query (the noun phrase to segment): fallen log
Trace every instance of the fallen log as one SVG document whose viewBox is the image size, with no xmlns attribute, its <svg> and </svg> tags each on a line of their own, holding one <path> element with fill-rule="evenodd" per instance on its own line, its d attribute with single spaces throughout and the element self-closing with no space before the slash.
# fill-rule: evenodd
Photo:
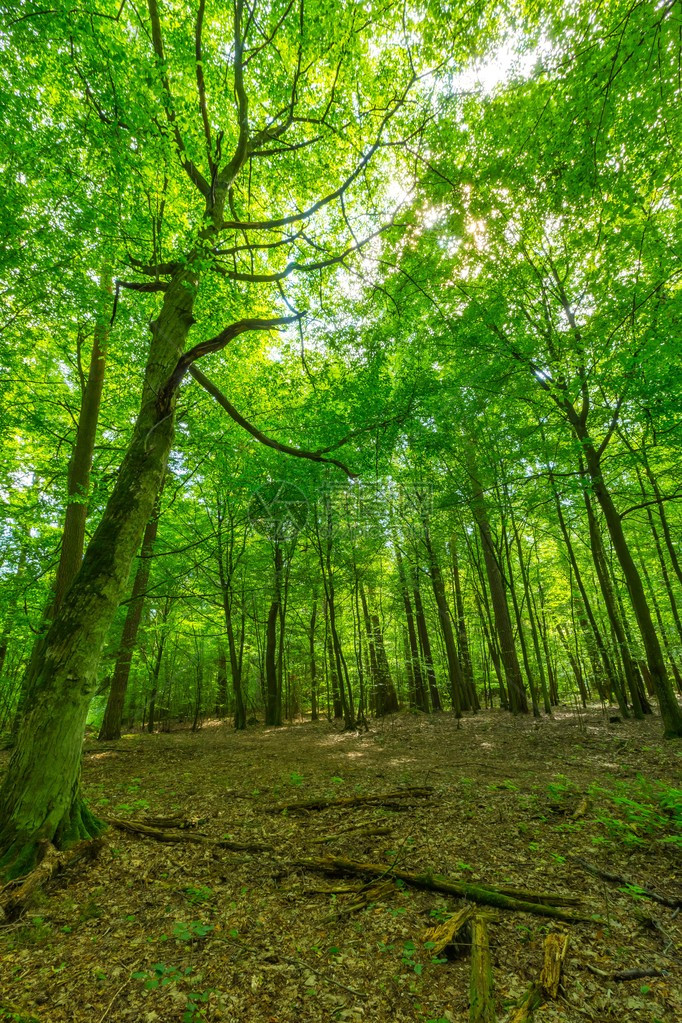
<svg viewBox="0 0 682 1023">
<path fill-rule="evenodd" d="M 292 861 L 292 865 L 328 873 L 344 872 L 363 876 L 384 877 L 390 875 L 401 880 L 407 884 L 420 889 L 442 892 L 480 904 L 510 910 L 550 917 L 568 922 L 594 922 L 597 918 L 568 913 L 559 907 L 514 898 L 484 886 L 449 879 L 428 873 L 418 874 L 406 871 L 392 865 L 364 863 L 338 856 L 306 857 Z"/>
<path fill-rule="evenodd" d="M 592 875 L 611 882 L 632 887 L 638 894 L 671 908 L 676 909 L 682 907 L 682 897 L 668 897 L 655 892 L 648 888 L 630 881 L 622 876 L 603 869 L 581 857 L 573 857 L 575 862 Z"/>
<path fill-rule="evenodd" d="M 294 812 L 325 809 L 329 807 L 349 807 L 362 805 L 379 806 L 396 806 L 401 809 L 405 806 L 400 801 L 405 799 L 420 798 L 429 798 L 433 793 L 433 788 L 429 786 L 415 786 L 378 794 L 358 795 L 347 797 L 316 797 L 306 800 L 273 804 L 266 808 L 269 812 L 279 812 L 283 811 Z"/>
<path fill-rule="evenodd" d="M 494 990 L 488 932 L 485 917 L 479 913 L 475 913 L 472 918 L 471 961 L 469 1004 L 469 1023 L 495 1023 Z"/>
<path fill-rule="evenodd" d="M 81 859 L 86 858 L 93 859 L 100 853 L 105 841 L 100 837 L 94 839 L 84 840 L 63 851 L 57 850 L 53 844 L 47 841 L 40 842 L 40 859 L 35 869 L 22 879 L 5 886 L 0 895 L 0 921 L 11 922 L 19 917 L 36 891 L 52 878 L 57 871 L 65 869 Z"/>
<path fill-rule="evenodd" d="M 519 899 L 523 901 L 541 903 L 548 905 L 561 906 L 568 906 L 579 905 L 583 900 L 582 896 L 560 893 L 539 892 L 532 890 L 521 889 L 512 886 L 500 885 L 491 885 L 483 884 L 483 886 L 504 895 Z"/>
<path fill-rule="evenodd" d="M 557 997 L 559 987 L 561 980 L 561 973 L 568 946 L 568 934 L 551 933 L 545 938 L 544 949 L 544 958 L 540 981 L 541 988 L 546 997 L 553 999 Z"/>
</svg>

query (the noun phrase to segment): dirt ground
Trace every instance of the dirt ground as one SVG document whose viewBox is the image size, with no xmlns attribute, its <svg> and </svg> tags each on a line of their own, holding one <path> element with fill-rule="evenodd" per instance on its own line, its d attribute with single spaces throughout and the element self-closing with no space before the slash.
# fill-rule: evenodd
<svg viewBox="0 0 682 1023">
<path fill-rule="evenodd" d="M 327 721 L 235 734 L 229 726 L 209 721 L 198 733 L 133 734 L 103 748 L 89 739 L 83 755 L 83 784 L 90 806 L 101 815 L 135 818 L 178 814 L 198 822 L 189 833 L 274 846 L 273 852 L 240 852 L 184 841 L 168 844 L 111 829 L 98 861 L 73 867 L 51 881 L 18 921 L 0 928 L 0 1020 L 90 1023 L 94 1021 L 284 1023 L 315 1021 L 455 1023 L 468 1020 L 470 956 L 433 957 L 423 933 L 460 904 L 454 898 L 387 881 L 391 862 L 407 871 L 429 871 L 455 879 L 580 895 L 584 900 L 574 912 L 594 920 L 572 923 L 504 910 L 487 910 L 498 1021 L 510 1020 L 531 982 L 539 980 L 545 935 L 556 930 L 570 935 L 561 989 L 535 1011 L 536 1022 L 669 1023 L 682 1020 L 682 912 L 645 897 L 633 884 L 681 901 L 682 840 L 663 792 L 666 785 L 681 787 L 682 743 L 663 741 L 659 721 L 611 723 L 595 708 L 586 714 L 558 713 L 553 720 L 516 720 L 498 711 L 456 721 L 449 715 L 395 715 L 363 733 L 343 733 Z M 301 857 L 328 854 L 381 864 L 386 868 L 382 895 L 355 912 L 344 912 L 358 897 L 335 889 L 360 889 L 367 879 L 316 872 L 295 864 Z M 271 811 L 276 802 L 388 792 L 408 786 L 433 786 L 433 794 L 376 806 L 331 807 L 302 813 Z M 588 874 L 577 857 L 628 879 L 630 886 Z M 614 972 L 636 969 L 660 974 L 628 980 L 612 980 Z M 366 823 L 370 831 L 346 830 Z"/>
</svg>

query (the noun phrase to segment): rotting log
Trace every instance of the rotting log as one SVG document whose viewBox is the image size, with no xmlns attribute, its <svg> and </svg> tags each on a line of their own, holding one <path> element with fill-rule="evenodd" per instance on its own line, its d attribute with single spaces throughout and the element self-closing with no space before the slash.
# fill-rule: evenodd
<svg viewBox="0 0 682 1023">
<path fill-rule="evenodd" d="M 414 786 L 383 793 L 334 798 L 316 797 L 307 800 L 278 803 L 267 807 L 268 812 L 279 812 L 284 811 L 293 812 L 325 809 L 329 807 L 349 807 L 361 805 L 380 806 L 399 805 L 401 809 L 405 805 L 399 802 L 404 799 L 421 798 L 427 798 L 433 795 L 433 788 L 429 786 Z"/>
<path fill-rule="evenodd" d="M 571 906 L 580 904 L 584 899 L 580 896 L 572 894 L 541 892 L 502 885 L 489 885 L 481 882 L 483 887 L 488 888 L 500 894 L 509 896 L 527 902 L 533 902 L 556 906 Z"/>
<path fill-rule="evenodd" d="M 547 935 L 544 945 L 544 958 L 540 981 L 541 987 L 545 997 L 556 999 L 561 979 L 561 973 L 568 946 L 568 935 L 554 932 Z"/>
<path fill-rule="evenodd" d="M 495 1015 L 494 992 L 491 957 L 486 919 L 482 913 L 475 913 L 472 918 L 471 927 L 471 962 L 469 1004 L 469 1023 L 495 1023 Z"/>
<path fill-rule="evenodd" d="M 472 906 L 466 906 L 451 915 L 436 927 L 427 929 L 424 934 L 423 941 L 429 944 L 431 954 L 438 957 L 444 952 L 449 958 L 453 958 L 457 953 L 470 946 L 471 938 L 469 924 L 474 911 Z"/>
<path fill-rule="evenodd" d="M 581 922 L 595 922 L 598 918 L 568 913 L 559 907 L 526 901 L 501 894 L 493 889 L 480 885 L 451 880 L 438 875 L 427 873 L 418 874 L 403 870 L 393 865 L 365 863 L 338 856 L 304 857 L 292 861 L 293 865 L 332 874 L 342 872 L 365 876 L 393 876 L 414 887 L 425 890 L 438 891 L 480 904 L 502 909 L 529 913 L 535 915 L 550 917 L 572 923 Z"/>
</svg>

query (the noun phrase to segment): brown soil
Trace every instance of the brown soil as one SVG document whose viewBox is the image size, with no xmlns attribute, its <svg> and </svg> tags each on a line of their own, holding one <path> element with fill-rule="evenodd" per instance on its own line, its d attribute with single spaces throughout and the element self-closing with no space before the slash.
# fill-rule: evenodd
<svg viewBox="0 0 682 1023">
<path fill-rule="evenodd" d="M 236 853 L 196 844 L 166 844 L 112 830 L 98 862 L 73 868 L 50 882 L 19 920 L 0 931 L 0 1020 L 84 1023 L 95 1021 L 283 1023 L 314 1021 L 453 1023 L 468 1020 L 469 956 L 438 963 L 423 945 L 423 933 L 458 903 L 434 893 L 381 883 L 374 903 L 330 922 L 330 916 L 358 897 L 328 889 L 361 888 L 360 878 L 336 878 L 302 870 L 290 862 L 304 855 L 334 854 L 457 878 L 585 896 L 579 912 L 602 920 L 572 925 L 514 912 L 489 910 L 489 924 L 498 1021 L 512 1018 L 514 1006 L 540 974 L 544 938 L 553 931 L 570 933 L 560 996 L 536 1009 L 535 1021 L 665 1023 L 682 1019 L 682 914 L 584 871 L 572 858 L 577 855 L 671 898 L 680 897 L 680 844 L 663 841 L 679 834 L 639 777 L 679 787 L 682 745 L 660 738 L 660 721 L 610 723 L 595 709 L 584 716 L 565 712 L 538 723 L 491 711 L 456 723 L 450 715 L 397 715 L 360 734 L 342 733 L 326 721 L 236 734 L 226 725 L 209 722 L 200 732 L 126 736 L 112 748 L 88 743 L 84 758 L 84 789 L 93 810 L 121 818 L 180 814 L 200 820 L 195 829 L 207 836 L 273 844 L 275 853 Z M 433 785 L 433 797 L 414 799 L 406 810 L 364 805 L 274 815 L 266 808 L 277 801 L 389 791 L 408 785 Z M 634 968 L 663 970 L 664 976 L 615 982 L 599 974 Z M 343 829 L 363 823 L 391 831 L 379 835 Z M 312 840 L 336 831 L 339 837 L 323 845 Z"/>
</svg>

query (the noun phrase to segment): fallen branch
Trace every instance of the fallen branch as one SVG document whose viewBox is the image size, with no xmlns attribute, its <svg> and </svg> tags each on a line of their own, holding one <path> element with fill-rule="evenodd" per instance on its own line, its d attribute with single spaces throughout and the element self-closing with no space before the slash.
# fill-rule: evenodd
<svg viewBox="0 0 682 1023">
<path fill-rule="evenodd" d="M 363 836 L 381 836 L 390 834 L 392 829 L 387 826 L 381 826 L 379 827 L 372 823 L 357 824 L 326 835 L 313 839 L 311 844 L 322 844 L 333 841 L 341 837 L 350 833 L 354 833 Z"/>
<path fill-rule="evenodd" d="M 588 970 L 601 978 L 620 982 L 622 981 L 637 980 L 652 977 L 663 977 L 667 976 L 667 972 L 656 968 L 634 968 L 625 970 L 608 972 L 586 963 L 585 965 Z"/>
<path fill-rule="evenodd" d="M 575 857 L 573 860 L 585 870 L 594 876 L 619 884 L 629 886 L 636 890 L 638 894 L 671 908 L 676 909 L 682 907 L 682 898 L 678 897 L 670 897 L 658 894 L 650 889 L 630 881 L 620 875 L 607 871 L 588 861 L 580 857 Z"/>
<path fill-rule="evenodd" d="M 377 881 L 366 886 L 354 893 L 356 897 L 354 901 L 342 905 L 333 912 L 320 920 L 320 924 L 330 923 L 342 917 L 367 908 L 370 904 L 382 900 L 387 897 L 395 894 L 396 887 L 393 881 Z"/>
<path fill-rule="evenodd" d="M 347 807 L 359 805 L 382 806 L 397 805 L 401 810 L 404 805 L 399 801 L 408 798 L 429 798 L 433 793 L 433 787 L 411 787 L 381 794 L 363 795 L 358 795 L 350 797 L 332 798 L 317 797 L 308 800 L 274 804 L 266 809 L 270 812 L 280 812 L 285 810 L 291 812 L 325 809 L 329 807 Z"/>
<path fill-rule="evenodd" d="M 479 913 L 475 913 L 472 920 L 471 963 L 469 1003 L 470 1004 L 469 1015 L 470 1023 L 495 1023 L 495 1012 L 492 967 L 487 927 L 485 917 Z"/>
<path fill-rule="evenodd" d="M 594 922 L 594 917 L 574 915 L 554 906 L 517 899 L 487 887 L 448 879 L 437 875 L 412 873 L 391 865 L 364 863 L 338 856 L 329 856 L 324 858 L 306 857 L 293 861 L 293 865 L 326 873 L 336 873 L 343 872 L 364 876 L 392 876 L 401 880 L 407 884 L 420 889 L 442 892 L 480 904 L 510 910 L 550 917 L 572 923 L 585 921 Z"/>
</svg>

